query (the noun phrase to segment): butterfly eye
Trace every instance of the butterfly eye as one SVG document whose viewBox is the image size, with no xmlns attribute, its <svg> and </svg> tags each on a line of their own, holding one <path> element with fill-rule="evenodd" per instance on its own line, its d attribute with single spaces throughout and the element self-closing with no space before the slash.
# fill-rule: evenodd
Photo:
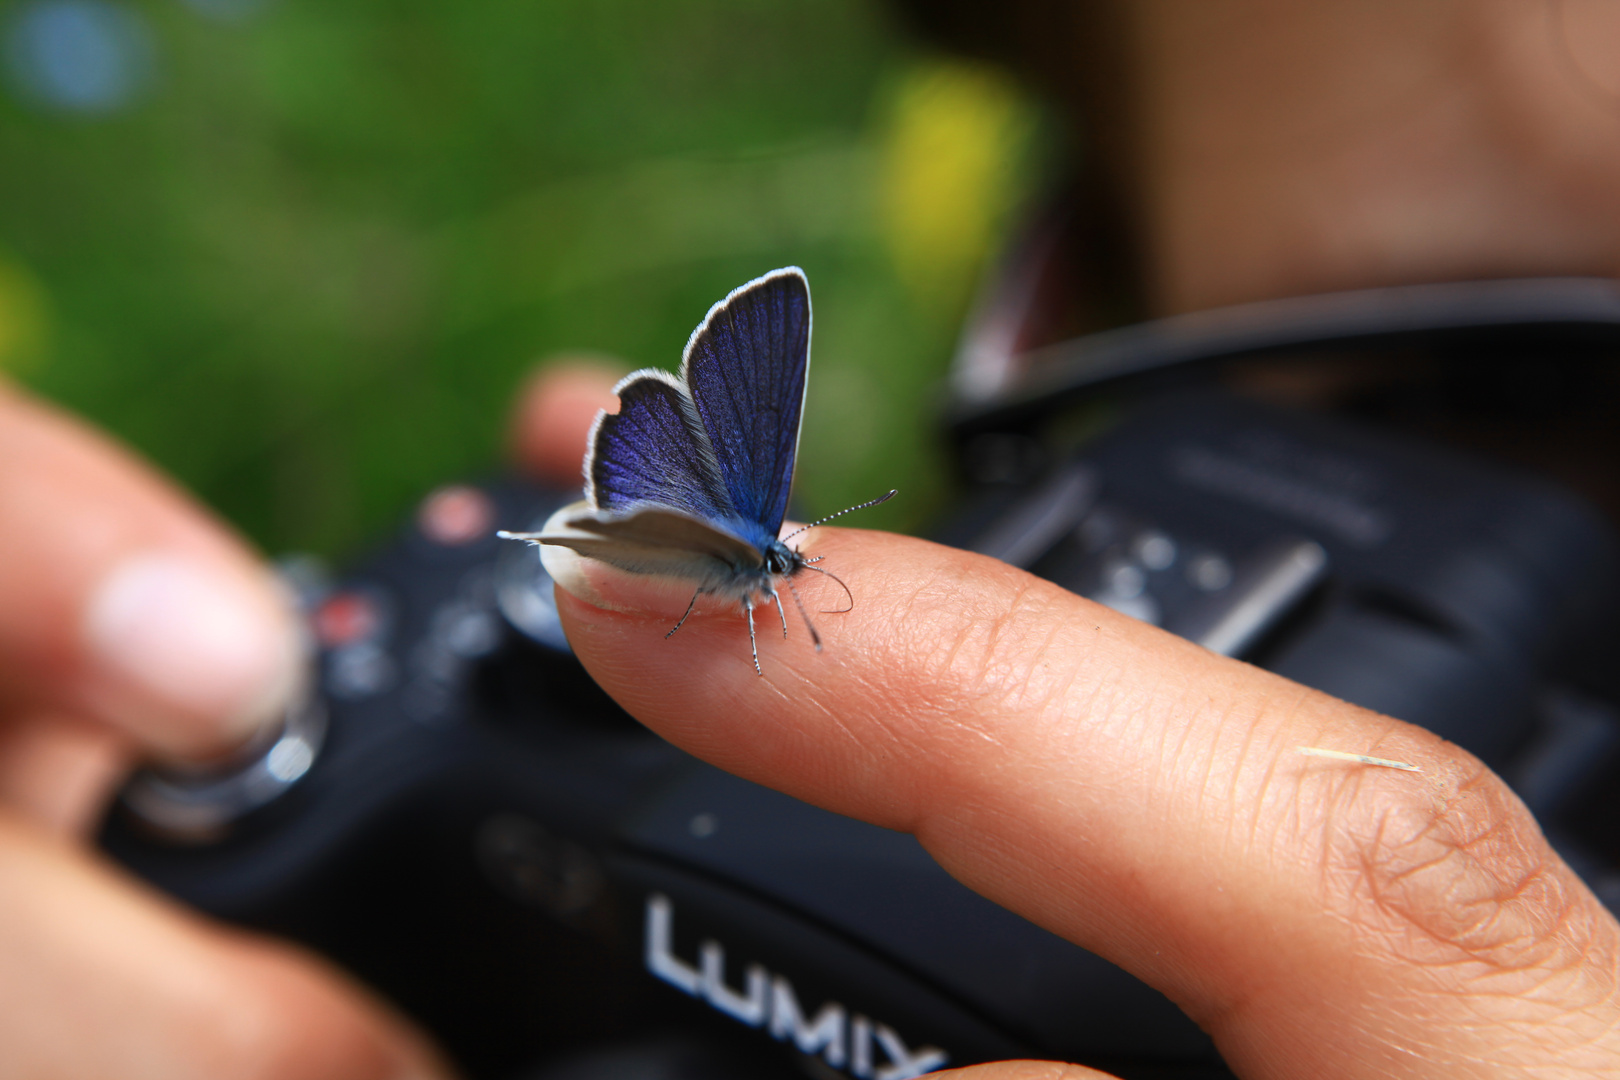
<svg viewBox="0 0 1620 1080">
<path fill-rule="evenodd" d="M 779 542 L 765 553 L 764 562 L 765 569 L 774 576 L 788 573 L 791 567 L 791 556 L 788 550 Z"/>
</svg>

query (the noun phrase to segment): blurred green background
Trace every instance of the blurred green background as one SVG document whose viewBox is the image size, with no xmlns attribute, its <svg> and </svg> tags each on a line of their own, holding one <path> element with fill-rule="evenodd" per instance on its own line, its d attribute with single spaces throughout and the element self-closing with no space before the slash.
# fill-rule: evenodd
<svg viewBox="0 0 1620 1080">
<path fill-rule="evenodd" d="M 790 262 L 808 270 L 816 309 L 816 338 L 798 486 L 800 511 L 821 514 L 897 486 L 904 494 L 859 524 L 897 528 L 920 525 L 945 495 L 934 426 L 940 385 L 972 287 L 1025 187 L 1035 114 L 996 74 L 929 54 L 905 39 L 877 2 L 753 0 L 28 0 L 0 5 L 6 79 L 0 97 L 0 370 L 114 431 L 268 549 L 341 554 L 386 527 L 432 485 L 496 467 L 510 395 L 533 365 L 560 352 L 600 353 L 670 368 L 707 307 L 745 279 Z"/>
</svg>

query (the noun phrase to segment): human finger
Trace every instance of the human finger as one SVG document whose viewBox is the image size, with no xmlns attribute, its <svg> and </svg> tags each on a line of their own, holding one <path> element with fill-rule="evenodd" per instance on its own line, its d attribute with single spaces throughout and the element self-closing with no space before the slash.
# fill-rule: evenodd
<svg viewBox="0 0 1620 1080">
<path fill-rule="evenodd" d="M 80 714 L 129 733 L 147 749 L 174 756 L 203 756 L 242 741 L 281 709 L 298 686 L 303 662 L 290 612 L 279 587 L 242 544 L 132 455 L 80 422 L 13 389 L 0 386 L 0 553 L 0 684 L 9 709 Z"/>
<path fill-rule="evenodd" d="M 35 827 L 56 835 L 87 838 L 98 824 L 111 794 L 138 754 L 128 736 L 70 714 L 24 714 L 0 723 L 0 810 L 9 811 Z"/>
<path fill-rule="evenodd" d="M 570 643 L 594 677 L 635 716 L 677 744 L 726 769 L 841 813 L 914 833 L 948 870 L 981 893 L 1128 969 L 1170 996 L 1213 1035 L 1229 1063 L 1246 1077 L 1467 1076 L 1532 1066 L 1601 1072 L 1620 1063 L 1620 1010 L 1613 973 L 1620 958 L 1620 927 L 1546 844 L 1522 803 L 1472 756 L 1418 728 L 1348 705 L 1132 620 L 994 560 L 898 536 L 827 529 L 813 534 L 814 554 L 849 583 L 853 610 L 819 617 L 826 650 L 760 633 L 761 679 L 750 660 L 747 630 L 735 607 L 708 606 L 665 640 L 691 594 L 566 554 L 549 558 Z M 1299 754 L 1306 745 L 1415 763 L 1418 773 L 1357 765 Z M 795 580 L 813 610 L 844 606 L 832 584 L 805 572 Z"/>
<path fill-rule="evenodd" d="M 402 1021 L 322 962 L 286 946 L 216 927 L 165 903 L 82 852 L 0 814 L 0 1046 L 5 1046 L 0 1074 L 90 1080 L 115 1076 L 129 1080 L 424 1080 L 447 1075 L 431 1048 Z"/>
<path fill-rule="evenodd" d="M 613 387 L 627 369 L 606 358 L 578 358 L 550 362 L 533 373 L 518 394 L 510 425 L 509 438 L 511 456 L 522 468 L 540 478 L 561 486 L 576 487 L 581 483 L 581 464 L 592 424 L 599 410 L 613 411 L 617 408 Z"/>
</svg>

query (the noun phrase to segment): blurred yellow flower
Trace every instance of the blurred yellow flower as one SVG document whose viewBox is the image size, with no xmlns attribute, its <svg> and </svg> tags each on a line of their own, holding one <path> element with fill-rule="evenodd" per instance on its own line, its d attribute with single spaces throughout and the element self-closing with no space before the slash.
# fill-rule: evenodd
<svg viewBox="0 0 1620 1080">
<path fill-rule="evenodd" d="M 1025 162 L 1035 122 L 1034 109 L 1009 80 L 988 68 L 964 63 L 934 63 L 913 69 L 897 87 L 883 158 L 879 197 L 884 237 L 905 287 L 918 302 L 929 307 L 961 304 L 974 283 L 986 258 L 992 254 L 1007 214 L 1023 197 L 1028 178 Z"/>
<path fill-rule="evenodd" d="M 48 329 L 47 306 L 44 288 L 32 272 L 22 264 L 0 253 L 0 370 L 14 374 L 34 367 L 43 359 Z"/>
</svg>

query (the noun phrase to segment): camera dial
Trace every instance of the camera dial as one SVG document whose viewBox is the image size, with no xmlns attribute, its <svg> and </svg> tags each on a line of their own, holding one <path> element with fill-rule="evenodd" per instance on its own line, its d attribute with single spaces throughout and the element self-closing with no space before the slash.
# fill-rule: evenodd
<svg viewBox="0 0 1620 1080">
<path fill-rule="evenodd" d="M 310 769 L 324 744 L 328 715 L 318 698 L 309 694 L 286 710 L 281 723 L 226 760 L 202 766 L 171 765 L 144 769 L 129 782 L 122 794 L 124 804 L 139 820 L 173 840 L 201 843 L 215 839 L 230 823 L 278 798 L 297 783 Z"/>
</svg>

